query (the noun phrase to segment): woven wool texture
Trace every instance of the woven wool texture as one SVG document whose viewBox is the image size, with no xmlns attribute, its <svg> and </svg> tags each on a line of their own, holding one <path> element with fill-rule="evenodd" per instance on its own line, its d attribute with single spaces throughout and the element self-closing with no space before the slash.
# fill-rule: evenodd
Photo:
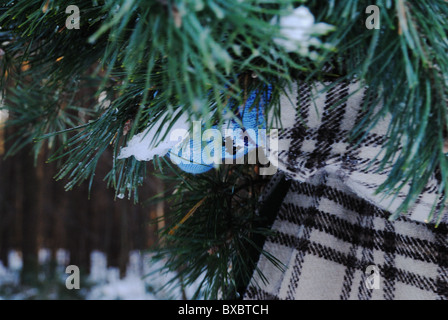
<svg viewBox="0 0 448 320">
<path fill-rule="evenodd" d="M 272 180 L 265 198 L 283 175 L 292 181 L 280 208 L 272 228 L 278 234 L 267 239 L 264 249 L 279 259 L 285 266 L 285 270 L 281 270 L 261 256 L 257 267 L 269 279 L 266 284 L 255 273 L 244 299 L 448 299 L 448 237 L 446 213 L 438 229 L 431 223 L 425 223 L 431 207 L 436 199 L 437 177 L 433 178 L 420 196 L 416 204 L 407 214 L 394 221 L 389 221 L 390 214 L 401 202 L 406 191 L 392 201 L 375 194 L 375 189 L 387 178 L 387 169 L 380 173 L 376 172 L 379 159 L 370 168 L 365 167 L 379 153 L 384 142 L 389 119 L 385 117 L 359 145 L 350 144 L 347 134 L 364 115 L 361 107 L 365 95 L 356 84 L 341 84 L 325 94 L 317 95 L 320 86 L 296 85 L 282 103 L 282 128 L 279 134 L 278 164 L 280 171 Z M 372 275 L 365 270 L 374 265 L 379 272 L 379 288 L 370 289 L 365 281 Z"/>
<path fill-rule="evenodd" d="M 384 198 L 384 195 L 375 193 L 379 186 L 386 180 L 390 167 L 378 172 L 379 165 L 382 157 L 382 147 L 386 138 L 386 134 L 390 121 L 389 117 L 383 118 L 367 135 L 360 143 L 350 142 L 349 137 L 350 133 L 357 123 L 363 119 L 365 112 L 362 107 L 365 99 L 365 90 L 356 83 L 342 83 L 330 89 L 326 94 L 318 94 L 323 88 L 324 84 L 319 84 L 314 87 L 306 84 L 293 86 L 290 91 L 281 101 L 281 126 L 279 130 L 279 143 L 278 154 L 271 153 L 270 157 L 278 157 L 278 167 L 290 177 L 298 181 L 305 181 L 320 171 L 331 172 L 338 175 L 342 183 L 348 187 L 359 196 L 384 209 L 394 212 L 402 202 L 409 188 L 404 187 L 396 198 Z M 415 205 L 407 214 L 413 220 L 425 222 L 434 203 L 439 200 L 437 189 L 439 184 L 438 177 L 434 175 L 418 198 Z"/>
</svg>

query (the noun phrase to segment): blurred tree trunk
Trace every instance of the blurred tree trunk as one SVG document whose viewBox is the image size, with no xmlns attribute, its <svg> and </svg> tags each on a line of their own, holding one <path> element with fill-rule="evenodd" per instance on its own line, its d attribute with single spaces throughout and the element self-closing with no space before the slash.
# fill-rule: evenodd
<svg viewBox="0 0 448 320">
<path fill-rule="evenodd" d="M 67 242 L 68 240 L 68 247 L 70 254 L 70 264 L 78 266 L 83 272 L 88 273 L 90 269 L 90 237 L 89 228 L 90 222 L 88 192 L 87 184 L 84 184 L 79 187 L 79 192 L 73 193 L 72 203 L 68 209 L 68 218 L 66 222 L 66 229 L 68 233 Z M 71 195 L 71 190 L 66 193 Z"/>
<path fill-rule="evenodd" d="M 64 267 L 70 264 L 78 265 L 86 275 L 90 269 L 90 255 L 95 249 L 107 253 L 108 265 L 119 268 L 121 277 L 125 276 L 130 254 L 131 250 L 145 250 L 156 241 L 157 224 L 149 224 L 149 219 L 163 216 L 163 204 L 142 207 L 140 204 L 134 205 L 131 200 L 125 199 L 114 200 L 114 189 L 108 189 L 102 179 L 96 179 L 92 187 L 91 200 L 88 200 L 88 184 L 84 183 L 70 191 L 64 191 L 65 181 L 55 182 L 52 177 L 57 173 L 56 163 L 46 164 L 44 160 L 48 157 L 48 152 L 43 152 L 36 167 L 29 147 L 13 157 L 0 161 L 0 258 L 6 265 L 9 251 L 19 250 L 24 259 L 22 278 L 23 284 L 31 284 L 38 279 L 38 249 L 50 249 L 53 262 L 59 249 L 67 249 L 70 258 L 61 262 Z M 142 201 L 162 190 L 163 185 L 156 180 L 148 179 L 139 192 Z M 109 172 L 112 152 L 108 151 L 99 163 L 97 177 L 103 177 Z M 59 272 L 54 263 L 44 271 L 51 275 Z M 13 134 L 12 130 L 6 134 Z"/>
<path fill-rule="evenodd" d="M 0 259 L 7 268 L 9 266 L 8 255 L 10 248 L 10 243 L 9 239 L 11 224 L 12 217 L 11 212 L 11 202 L 12 194 L 11 194 L 12 172 L 11 161 L 9 160 L 0 159 L 0 232 Z M 0 129 L 0 142 L 1 146 L 0 155 L 3 159 L 4 153 L 4 149 L 6 142 L 4 141 L 5 131 L 11 129 Z"/>
<path fill-rule="evenodd" d="M 37 282 L 38 274 L 38 223 L 40 206 L 39 203 L 39 194 L 38 190 L 39 186 L 37 172 L 35 167 L 33 158 L 30 154 L 30 148 L 26 148 L 17 155 L 20 160 L 17 173 L 19 176 L 19 184 L 21 185 L 22 205 L 22 246 L 23 266 L 21 276 L 22 284 L 33 284 Z"/>
</svg>

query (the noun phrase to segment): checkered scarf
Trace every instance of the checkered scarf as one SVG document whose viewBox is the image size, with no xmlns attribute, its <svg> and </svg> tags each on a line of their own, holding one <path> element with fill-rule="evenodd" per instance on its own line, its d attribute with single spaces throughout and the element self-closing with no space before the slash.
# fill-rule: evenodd
<svg viewBox="0 0 448 320">
<path fill-rule="evenodd" d="M 348 139 L 348 134 L 353 127 L 365 114 L 361 107 L 365 95 L 356 84 L 340 84 L 324 94 L 316 95 L 320 88 L 312 88 L 308 85 L 297 85 L 281 103 L 282 125 L 279 135 L 279 174 L 273 177 L 262 201 L 266 201 L 280 180 L 280 185 L 290 184 L 281 204 L 272 228 L 277 234 L 267 239 L 264 249 L 279 259 L 286 266 L 285 270 L 281 270 L 261 256 L 257 267 L 268 279 L 267 284 L 255 273 L 244 299 L 448 299 L 448 231 L 446 214 L 438 228 L 431 223 L 424 223 L 434 202 L 438 200 L 436 191 L 438 184 L 436 175 L 429 183 L 407 215 L 393 221 L 389 221 L 390 213 L 400 205 L 405 195 L 406 189 L 396 198 L 389 200 L 375 194 L 377 187 L 386 179 L 389 167 L 381 172 L 377 171 L 381 156 L 371 166 L 367 166 L 381 151 L 390 118 L 383 118 L 359 145 L 351 144 Z M 285 182 L 283 176 L 292 180 Z"/>
</svg>

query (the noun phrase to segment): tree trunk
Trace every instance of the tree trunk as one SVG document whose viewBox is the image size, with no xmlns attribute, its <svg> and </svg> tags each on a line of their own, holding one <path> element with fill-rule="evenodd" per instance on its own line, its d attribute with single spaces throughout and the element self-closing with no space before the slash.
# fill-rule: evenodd
<svg viewBox="0 0 448 320">
<path fill-rule="evenodd" d="M 30 149 L 27 148 L 18 155 L 20 161 L 20 182 L 22 186 L 22 245 L 23 267 L 21 277 L 22 284 L 30 285 L 37 283 L 38 273 L 38 220 L 39 212 L 38 185 L 38 181 L 36 169 L 34 167 L 33 158 L 27 151 Z"/>
</svg>

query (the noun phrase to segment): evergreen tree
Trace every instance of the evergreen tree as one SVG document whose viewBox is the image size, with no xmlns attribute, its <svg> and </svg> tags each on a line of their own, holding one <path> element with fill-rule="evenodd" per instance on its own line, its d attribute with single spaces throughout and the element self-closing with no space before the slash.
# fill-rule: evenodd
<svg viewBox="0 0 448 320">
<path fill-rule="evenodd" d="M 92 183 L 99 157 L 108 149 L 114 149 L 113 168 L 105 178 L 120 199 L 126 195 L 138 202 L 138 187 L 146 181 L 148 165 L 154 165 L 173 186 L 159 199 L 170 203 L 167 231 L 163 231 L 163 243 L 158 251 L 158 258 L 168 258 L 167 268 L 182 271 L 178 274 L 188 284 L 205 274 L 203 292 L 208 298 L 233 297 L 250 278 L 259 253 L 265 254 L 275 264 L 277 259 L 260 249 L 271 220 L 257 201 L 268 178 L 259 176 L 259 165 L 221 165 L 202 174 L 192 174 L 174 165 L 167 137 L 179 124 L 202 120 L 203 128 L 220 128 L 230 121 L 243 127 L 245 109 L 263 118 L 266 130 L 278 123 L 281 110 L 280 99 L 294 81 L 331 83 L 325 90 L 342 81 L 358 81 L 374 103 L 367 104 L 363 125 L 354 130 L 353 137 L 374 126 L 377 121 L 387 115 L 392 116 L 382 165 L 393 163 L 392 173 L 378 191 L 393 196 L 409 183 L 410 191 L 394 217 L 404 212 L 413 204 L 431 176 L 436 173 L 441 177 L 438 191 L 442 197 L 447 193 L 448 166 L 446 152 L 448 74 L 447 1 L 377 0 L 373 8 L 371 1 L 223 0 L 60 0 L 1 0 L 0 5 L 0 85 L 3 98 L 3 109 L 9 112 L 8 125 L 15 127 L 14 143 L 6 155 L 11 156 L 28 144 L 34 144 L 35 158 L 45 145 L 53 151 L 49 161 L 57 161 L 61 167 L 56 179 L 68 179 L 67 191 L 82 183 Z M 153 144 L 153 151 L 148 153 L 153 162 L 121 154 L 138 134 L 146 134 Z M 88 97 L 81 95 L 85 88 L 93 89 L 97 94 Z M 444 201 L 430 215 L 441 215 Z"/>
</svg>

